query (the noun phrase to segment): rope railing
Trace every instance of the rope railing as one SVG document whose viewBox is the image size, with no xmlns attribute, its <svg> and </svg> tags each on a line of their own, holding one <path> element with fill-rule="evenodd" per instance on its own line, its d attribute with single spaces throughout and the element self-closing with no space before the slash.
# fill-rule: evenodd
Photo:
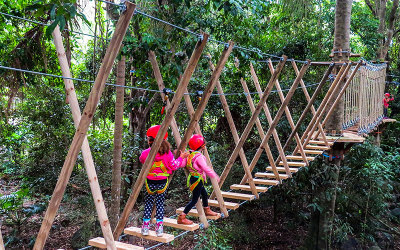
<svg viewBox="0 0 400 250">
<path fill-rule="evenodd" d="M 383 121 L 383 107 L 382 100 L 384 95 L 387 64 L 373 64 L 368 62 L 365 66 L 360 67 L 348 88 L 346 89 L 344 97 L 344 118 L 343 129 L 347 129 L 358 124 L 358 134 L 367 134 Z"/>
</svg>

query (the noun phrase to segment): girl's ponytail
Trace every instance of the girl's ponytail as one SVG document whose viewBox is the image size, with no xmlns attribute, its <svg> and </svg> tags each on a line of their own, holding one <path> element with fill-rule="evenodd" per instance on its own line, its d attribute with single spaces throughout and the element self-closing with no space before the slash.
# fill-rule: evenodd
<svg viewBox="0 0 400 250">
<path fill-rule="evenodd" d="M 163 155 L 169 152 L 170 151 L 170 147 L 171 147 L 169 142 L 165 140 L 163 140 L 159 149 L 158 153 L 161 155 Z M 154 141 L 154 138 L 150 136 L 149 138 L 148 136 L 148 142 L 150 146 L 151 147 Z"/>
</svg>

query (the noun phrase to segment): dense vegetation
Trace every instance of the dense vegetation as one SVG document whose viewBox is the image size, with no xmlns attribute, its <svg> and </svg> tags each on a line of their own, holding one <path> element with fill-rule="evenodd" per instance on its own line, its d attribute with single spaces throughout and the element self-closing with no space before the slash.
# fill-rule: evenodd
<svg viewBox="0 0 400 250">
<path fill-rule="evenodd" d="M 1 179 L 0 208 L 3 234 L 6 246 L 12 248 L 32 247 L 42 219 L 43 213 L 50 198 L 75 131 L 66 99 L 63 80 L 59 78 L 15 71 L 0 68 L 0 175 Z M 333 43 L 336 1 L 326 0 L 300 1 L 253 1 L 249 4 L 240 0 L 202 1 L 160 0 L 136 2 L 141 11 L 198 33 L 202 31 L 209 33 L 214 40 L 225 41 L 231 40 L 254 51 L 235 49 L 221 76 L 221 83 L 226 93 L 244 92 L 238 80 L 242 77 L 250 83 L 249 62 L 254 64 L 263 87 L 271 76 L 264 61 L 269 58 L 264 54 L 283 55 L 300 60 L 329 61 Z M 73 77 L 91 81 L 95 79 L 119 13 L 119 7 L 96 1 L 56 0 L 14 0 L 0 2 L 0 65 L 56 75 L 61 73 L 51 34 L 56 24 L 71 31 L 95 34 L 99 39 L 72 32 L 62 31 Z M 346 156 L 340 171 L 335 210 L 329 247 L 338 248 L 350 245 L 365 248 L 376 246 L 386 249 L 399 248 L 400 198 L 400 155 L 399 124 L 394 122 L 384 130 L 380 147 L 373 144 L 372 138 L 362 145 L 355 145 Z M 247 205 L 229 220 L 220 223 L 195 238 L 187 237 L 192 247 L 231 248 L 235 245 L 252 248 L 285 248 L 284 244 L 275 240 L 286 230 L 302 233 L 286 234 L 289 246 L 308 248 L 318 223 L 312 215 L 325 209 L 319 201 L 321 187 L 331 186 L 334 178 L 327 169 L 333 167 L 320 158 L 284 184 L 273 189 L 258 202 Z M 119 59 L 126 55 L 126 85 L 147 89 L 158 89 L 148 57 L 149 50 L 155 51 L 165 85 L 174 91 L 198 37 L 137 14 L 132 19 Z M 389 65 L 386 92 L 392 93 L 396 100 L 400 98 L 399 78 L 400 74 L 400 12 L 397 8 L 389 52 L 382 58 L 379 54 L 385 41 L 389 40 L 390 16 L 395 1 L 384 1 L 387 14 L 383 18 L 376 14 L 378 6 L 362 0 L 353 2 L 351 25 L 351 51 L 371 61 L 387 60 Z M 49 239 L 49 247 L 77 248 L 86 246 L 88 238 L 100 235 L 99 228 L 82 157 L 79 156 L 68 186 L 63 202 Z M 161 109 L 162 101 L 157 93 L 140 89 L 126 89 L 124 111 L 121 208 L 123 206 L 140 169 L 137 156 L 145 146 L 145 128 L 162 121 Z M 88 137 L 106 204 L 109 208 L 112 177 L 115 97 L 115 87 L 107 85 L 89 131 Z M 216 172 L 220 174 L 235 145 L 218 96 L 212 96 L 200 122 Z M 251 115 L 245 95 L 229 95 L 227 98 L 239 132 L 243 131 Z M 171 184 L 166 209 L 170 214 L 187 200 L 184 175 L 180 172 Z M 189 93 L 204 89 L 211 75 L 207 58 L 203 56 L 189 85 Z M 74 81 L 77 95 L 82 110 L 89 95 L 92 83 L 87 81 Z M 297 90 L 290 107 L 295 122 L 307 103 L 302 92 Z M 255 128 L 244 147 L 250 161 L 260 142 Z M 307 85 L 320 81 L 326 67 L 312 67 L 304 79 Z M 215 65 L 224 46 L 210 40 L 206 49 Z M 280 79 L 283 90 L 290 87 L 296 75 L 290 67 L 286 67 Z M 183 130 L 189 122 L 186 107 L 182 103 L 175 118 Z M 243 171 L 238 161 L 227 181 L 227 186 L 241 179 Z M 285 119 L 277 128 L 282 141 L 290 135 L 289 123 Z M 278 94 L 272 94 L 267 102 L 273 115 L 280 106 Z M 138 224 L 143 208 L 141 195 L 131 221 Z M 400 103 L 396 101 L 391 105 L 391 117 L 400 120 Z M 256 167 L 261 171 L 268 163 L 265 154 Z M 279 224 L 279 229 L 274 228 L 276 235 L 270 234 L 262 224 L 273 226 Z M 14 18 L 23 17 L 49 26 Z M 235 67 L 233 57 L 240 61 L 240 70 Z M 114 71 L 108 82 L 115 83 L 116 76 Z M 262 114 L 261 121 L 267 127 L 267 119 Z M 192 96 L 194 107 L 198 105 L 198 99 Z M 331 192 L 327 187 L 325 196 L 330 198 Z M 255 238 L 261 231 L 263 238 Z M 314 85 L 307 89 L 312 93 Z M 249 83 L 252 92 L 256 89 Z M 177 241 L 177 246 L 185 245 Z"/>
</svg>

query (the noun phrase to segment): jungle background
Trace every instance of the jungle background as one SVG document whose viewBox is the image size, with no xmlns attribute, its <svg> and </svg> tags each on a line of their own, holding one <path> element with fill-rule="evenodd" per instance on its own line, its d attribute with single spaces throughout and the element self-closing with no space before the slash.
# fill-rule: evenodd
<svg viewBox="0 0 400 250">
<path fill-rule="evenodd" d="M 327 209 L 320 199 L 322 191 L 328 198 L 333 190 L 324 187 L 334 186 L 336 203 L 328 238 L 324 244 L 332 249 L 400 249 L 400 150 L 400 127 L 398 122 L 389 124 L 382 134 L 380 146 L 376 145 L 373 134 L 362 144 L 353 146 L 343 161 L 337 185 L 333 184 L 335 178 L 324 158 L 319 158 L 281 185 L 271 189 L 258 200 L 245 205 L 231 215 L 229 219 L 213 223 L 210 228 L 196 235 L 190 234 L 163 248 L 184 249 L 317 249 L 316 236 L 318 225 L 315 215 Z M 1 229 L 7 249 L 31 249 L 75 131 L 61 78 L 20 72 L 0 68 L 0 195 Z M 145 132 L 148 127 L 162 122 L 161 108 L 163 102 L 158 93 L 144 89 L 158 90 L 148 58 L 149 50 L 155 51 L 166 87 L 174 90 L 196 43 L 197 37 L 135 13 L 129 28 L 118 60 L 125 62 L 126 85 L 143 89 L 125 88 L 124 98 L 117 98 L 114 85 L 106 87 L 88 133 L 88 137 L 110 220 L 113 227 L 141 168 L 138 157 L 147 146 Z M 196 32 L 204 31 L 221 41 L 234 40 L 238 45 L 255 50 L 261 53 L 235 49 L 222 74 L 220 80 L 226 94 L 243 92 L 239 79 L 243 77 L 250 82 L 249 63 L 253 62 L 263 87 L 268 81 L 270 74 L 264 61 L 269 58 L 260 52 L 302 60 L 329 61 L 333 43 L 336 1 L 325 0 L 299 1 L 278 0 L 262 1 L 159 0 L 155 1 L 136 1 L 138 8 L 143 12 Z M 0 2 L 0 65 L 57 75 L 61 73 L 51 34 L 56 24 L 60 26 L 73 77 L 89 81 L 73 81 L 82 110 L 88 97 L 112 33 L 120 11 L 117 6 L 99 1 L 77 0 L 12 0 Z M 400 121 L 400 13 L 397 0 L 352 1 L 350 52 L 360 54 L 364 59 L 377 63 L 388 62 L 386 92 L 390 92 L 395 98 L 389 109 L 390 117 Z M 87 246 L 88 240 L 101 235 L 82 157 L 79 156 L 45 248 L 78 249 Z M 200 122 L 216 172 L 221 173 L 235 145 L 218 96 L 212 96 Z M 171 184 L 166 205 L 167 215 L 173 215 L 175 209 L 189 200 L 184 171 L 179 171 Z M 244 129 L 251 115 L 245 95 L 228 95 L 227 99 L 239 133 Z M 189 85 L 190 94 L 205 88 L 211 74 L 207 57 L 202 57 Z M 121 177 L 116 181 L 121 187 L 119 197 L 113 196 L 112 170 L 115 166 L 117 150 L 121 150 Z M 297 91 L 290 106 L 294 120 L 298 119 L 306 104 L 303 93 Z M 250 161 L 261 142 L 255 128 L 243 147 Z M 327 68 L 314 66 L 305 77 L 306 84 L 318 83 Z M 176 118 L 182 132 L 191 120 L 183 103 L 179 107 Z M 143 208 L 143 192 L 128 223 L 140 226 Z M 238 161 L 227 179 L 226 187 L 240 180 L 244 171 Z M 123 130 L 114 131 L 116 103 L 123 103 Z M 215 65 L 223 47 L 219 43 L 209 42 L 206 48 Z M 290 87 L 296 74 L 288 67 L 279 79 L 283 89 Z M 272 113 L 276 113 L 280 105 L 279 97 L 275 92 L 267 101 Z M 281 138 L 287 138 L 291 131 L 288 122 L 282 122 L 277 128 Z M 114 132 L 122 136 L 122 148 L 114 147 Z M 255 168 L 262 170 L 269 164 L 265 154 Z M 108 82 L 116 84 L 117 62 Z M 125 236 L 124 241 L 145 244 L 149 244 Z M 235 68 L 233 56 L 240 61 L 240 69 Z M 89 33 L 97 37 L 90 37 L 69 31 Z M 199 100 L 195 96 L 191 96 L 195 108 Z M 268 127 L 265 117 L 261 116 L 262 123 Z M 176 147 L 171 134 L 168 140 Z M 314 86 L 307 89 L 312 93 Z M 36 21 L 32 22 L 14 17 Z"/>
</svg>

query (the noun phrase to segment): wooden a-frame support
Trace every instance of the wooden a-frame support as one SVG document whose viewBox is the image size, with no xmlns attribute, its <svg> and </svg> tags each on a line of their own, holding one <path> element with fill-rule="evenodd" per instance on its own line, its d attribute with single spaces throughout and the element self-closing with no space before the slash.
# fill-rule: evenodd
<svg viewBox="0 0 400 250">
<path fill-rule="evenodd" d="M 82 154 L 86 169 L 91 190 L 103 235 L 108 249 L 116 249 L 116 248 L 105 206 L 100 187 L 98 180 L 92 155 L 87 137 L 85 138 L 82 145 Z M 52 34 L 58 57 L 62 74 L 65 78 L 64 79 L 67 100 L 70 105 L 71 110 L 75 127 L 78 127 L 81 117 L 80 107 L 76 95 L 74 85 L 71 79 L 66 79 L 72 77 L 70 71 L 60 31 L 57 25 Z"/>
<path fill-rule="evenodd" d="M 34 250 L 43 249 L 50 230 L 54 220 L 55 216 L 60 204 L 78 155 L 80 151 L 99 101 L 105 86 L 105 83 L 111 71 L 115 59 L 120 49 L 124 37 L 135 9 L 135 5 L 130 2 L 124 2 L 127 8 L 120 17 L 116 26 L 115 31 L 108 47 L 106 53 L 87 102 L 67 155 L 58 180 L 48 207 L 46 211 L 44 219 L 34 245 Z M 94 202 L 103 202 L 101 199 Z M 107 220 L 102 223 L 109 223 Z"/>
<path fill-rule="evenodd" d="M 272 90 L 274 82 L 279 76 L 286 62 L 287 58 L 285 55 L 282 59 L 278 64 L 275 72 L 272 74 L 267 86 L 251 117 L 242 134 L 225 167 L 220 179 L 219 185 L 222 186 L 230 171 L 239 153 L 243 146 L 245 141 L 249 135 L 252 128 L 256 120 L 260 113 L 263 106 Z M 251 174 L 247 176 L 251 178 Z M 249 168 L 251 169 L 252 164 Z"/>
<path fill-rule="evenodd" d="M 277 171 L 273 156 L 270 148 L 268 144 L 267 143 L 264 149 L 266 153 L 276 179 L 280 182 L 279 172 Z M 255 109 L 255 105 L 254 104 L 247 85 L 246 81 L 241 77 L 240 81 L 244 90 L 251 112 L 254 113 Z M 262 125 L 258 116 L 256 119 L 256 126 L 262 142 L 263 138 L 264 140 L 265 134 Z M 245 176 L 241 184 L 245 184 L 248 180 L 247 175 L 246 173 Z M 266 103 L 264 103 L 263 106 L 264 112 L 269 112 L 269 110 L 266 111 L 265 107 Z M 274 136 L 274 139 L 278 139 L 279 142 L 279 138 Z M 237 63 L 236 66 L 239 70 Z M 277 132 L 275 136 L 278 136 Z M 288 167 L 287 164 L 285 167 L 289 168 Z M 250 171 L 254 170 L 250 168 Z"/>
<path fill-rule="evenodd" d="M 217 81 L 217 91 L 218 93 L 229 125 L 235 144 L 237 144 L 239 140 L 239 138 L 235 124 L 226 99 L 221 85 L 220 81 Z M 245 173 L 249 173 L 250 175 L 249 181 L 249 185 L 253 194 L 258 198 L 258 193 L 253 180 L 248 164 L 243 148 L 241 148 L 239 152 L 239 154 Z M 210 66 L 211 71 L 215 71 L 215 67 L 211 59 L 211 55 L 208 55 L 209 66 Z M 216 196 L 215 192 L 211 195 L 211 199 L 212 199 Z"/>
<path fill-rule="evenodd" d="M 162 91 L 165 88 L 162 78 L 157 62 L 154 52 L 150 51 L 149 54 L 149 59 L 152 65 L 154 74 L 160 90 Z M 220 189 L 216 180 L 211 178 L 211 182 L 215 191 L 214 191 L 217 195 L 218 203 L 221 211 L 227 218 L 229 214 L 226 208 Z M 191 101 L 189 96 L 185 95 L 184 97 L 188 111 L 190 117 L 193 117 L 195 112 Z M 174 121 L 171 127 L 174 126 L 173 132 L 176 131 L 177 136 L 175 136 L 175 132 L 174 133 L 175 140 L 178 146 L 182 141 L 180 136 L 178 127 L 176 122 L 174 118 Z M 226 50 L 227 55 L 223 54 L 221 57 L 221 60 L 227 59 L 233 48 L 233 43 L 230 43 L 228 48 Z M 207 160 L 207 164 L 212 167 L 212 164 L 207 150 L 205 147 L 205 155 Z M 195 125 L 195 129 L 196 133 L 201 134 L 201 130 L 198 121 Z M 199 205 L 195 205 L 201 207 L 197 210 L 202 212 L 202 205 L 199 200 Z M 169 102 L 167 99 L 167 109 L 168 111 Z M 224 64 L 221 64 L 220 68 L 224 68 Z M 185 91 L 187 92 L 187 87 Z M 211 95 L 212 92 L 208 94 Z M 173 177 L 171 175 L 170 179 Z M 202 223 L 207 225 L 204 222 Z M 200 212 L 199 213 L 200 216 Z"/>
<path fill-rule="evenodd" d="M 158 135 L 164 135 L 167 131 L 178 107 L 185 90 L 196 67 L 206 44 L 208 39 L 209 35 L 205 33 L 203 33 L 202 39 L 198 41 L 178 86 L 173 98 L 170 104 L 170 108 L 166 114 L 164 119 L 159 130 Z M 151 149 L 147 158 L 145 161 L 137 179 L 132 189 L 132 192 L 120 217 L 120 219 L 115 229 L 113 234 L 115 238 L 120 236 L 128 220 L 130 214 L 136 202 L 138 196 L 142 188 L 153 162 L 156 155 L 160 147 L 163 140 L 163 136 L 156 136 L 155 140 L 152 145 Z"/>
<path fill-rule="evenodd" d="M 276 115 L 267 132 L 252 161 L 250 167 L 254 168 L 260 157 L 262 152 L 262 150 L 268 142 L 273 132 L 273 129 L 275 129 L 280 120 L 283 113 L 290 101 L 293 96 L 296 89 L 300 81 L 303 77 L 307 70 L 310 65 L 310 61 L 307 61 L 307 63 L 303 65 L 301 69 L 299 74 L 294 81 L 286 97 L 282 103 Z M 277 72 L 275 71 L 273 74 Z"/>
<path fill-rule="evenodd" d="M 287 150 L 294 135 L 299 129 L 301 124 L 304 120 L 305 119 L 308 112 L 315 101 L 317 97 L 322 90 L 330 75 L 334 67 L 334 66 L 333 62 L 328 68 L 325 73 L 317 88 L 314 92 L 311 98 L 306 107 L 303 111 L 300 117 L 297 122 L 295 127 L 292 131 L 287 140 L 283 148 L 283 150 Z M 317 112 L 316 114 L 313 114 L 313 118 L 316 117 Z M 301 140 L 305 139 L 302 136 Z M 278 159 L 279 161 L 279 156 Z"/>
</svg>

